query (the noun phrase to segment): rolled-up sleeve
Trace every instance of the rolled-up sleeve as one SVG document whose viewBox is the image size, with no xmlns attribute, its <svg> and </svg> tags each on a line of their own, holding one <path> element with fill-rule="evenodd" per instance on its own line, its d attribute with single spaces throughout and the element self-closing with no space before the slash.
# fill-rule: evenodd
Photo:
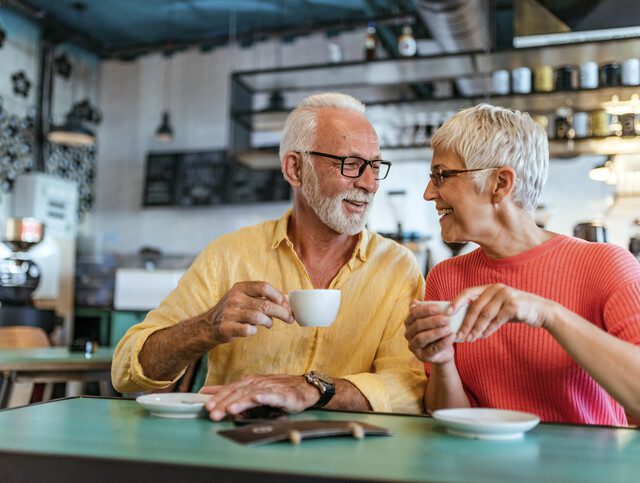
<svg viewBox="0 0 640 483">
<path fill-rule="evenodd" d="M 216 285 L 213 280 L 210 255 L 215 251 L 211 243 L 196 259 L 180 280 L 177 287 L 165 298 L 157 309 L 150 311 L 142 322 L 130 328 L 116 346 L 114 353 L 111 372 L 113 387 L 120 392 L 132 392 L 153 390 L 165 388 L 176 382 L 182 375 L 186 367 L 172 380 L 163 381 L 150 379 L 145 374 L 142 366 L 139 361 L 139 354 L 148 338 L 154 333 L 172 326 L 182 321 L 203 313 L 209 309 L 213 300 L 217 300 Z"/>
<path fill-rule="evenodd" d="M 394 305 L 396 309 L 388 321 L 374 360 L 373 372 L 345 376 L 342 378 L 354 384 L 367 399 L 373 410 L 377 412 L 390 412 L 420 414 L 424 412 L 423 405 L 423 397 L 426 386 L 426 379 L 422 365 L 409 350 L 407 341 L 404 336 L 404 322 L 408 314 L 409 305 L 412 299 L 420 300 L 423 296 L 424 284 L 421 274 L 417 273 L 407 283 L 413 285 L 413 289 L 404 290 L 396 300 Z"/>
</svg>

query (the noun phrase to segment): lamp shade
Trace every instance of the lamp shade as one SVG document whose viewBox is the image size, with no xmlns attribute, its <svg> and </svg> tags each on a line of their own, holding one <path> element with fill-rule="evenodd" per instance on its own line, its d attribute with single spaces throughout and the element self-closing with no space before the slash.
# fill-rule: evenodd
<svg viewBox="0 0 640 483">
<path fill-rule="evenodd" d="M 75 147 L 92 146 L 96 143 L 95 135 L 92 131 L 82 126 L 80 122 L 72 119 L 68 119 L 62 126 L 53 126 L 47 135 L 48 141 L 58 144 Z"/>
<path fill-rule="evenodd" d="M 169 142 L 173 140 L 173 135 L 174 135 L 170 120 L 170 115 L 169 111 L 164 111 L 162 117 L 162 121 L 156 132 L 156 140 L 164 142 Z"/>
</svg>

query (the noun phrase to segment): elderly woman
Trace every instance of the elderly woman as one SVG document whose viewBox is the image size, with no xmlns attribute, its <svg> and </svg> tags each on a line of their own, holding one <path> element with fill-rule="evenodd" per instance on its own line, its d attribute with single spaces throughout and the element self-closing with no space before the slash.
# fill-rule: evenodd
<svg viewBox="0 0 640 483">
<path fill-rule="evenodd" d="M 432 141 L 434 151 L 430 179 L 423 198 L 434 202 L 439 215 L 442 239 L 451 242 L 475 241 L 480 247 L 473 252 L 444 261 L 432 269 L 426 281 L 426 302 L 413 302 L 406 323 L 406 337 L 413 352 L 425 364 L 428 380 L 424 401 L 427 411 L 455 407 L 488 407 L 536 412 L 545 421 L 616 425 L 626 425 L 625 409 L 631 414 L 640 415 L 640 265 L 626 250 L 607 243 L 592 243 L 540 229 L 531 216 L 548 174 L 548 145 L 544 131 L 526 114 L 484 104 L 458 112 L 437 131 Z M 469 304 L 460 330 L 453 334 L 448 325 L 450 315 Z M 427 301 L 448 300 L 452 303 L 445 312 Z"/>
</svg>

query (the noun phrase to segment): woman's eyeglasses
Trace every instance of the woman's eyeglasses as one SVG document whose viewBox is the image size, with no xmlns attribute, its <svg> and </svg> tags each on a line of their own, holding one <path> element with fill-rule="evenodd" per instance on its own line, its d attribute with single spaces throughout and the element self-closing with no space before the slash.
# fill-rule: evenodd
<svg viewBox="0 0 640 483">
<path fill-rule="evenodd" d="M 450 177 L 469 172 L 475 172 L 480 171 L 498 169 L 496 168 L 479 168 L 475 169 L 456 169 L 444 170 L 438 169 L 430 173 L 429 176 L 434 185 L 439 188 L 443 184 L 445 179 Z"/>
</svg>

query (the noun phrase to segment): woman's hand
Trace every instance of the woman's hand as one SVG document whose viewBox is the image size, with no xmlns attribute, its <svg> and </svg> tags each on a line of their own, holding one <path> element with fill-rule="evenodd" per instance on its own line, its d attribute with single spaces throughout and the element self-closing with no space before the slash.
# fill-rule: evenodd
<svg viewBox="0 0 640 483">
<path fill-rule="evenodd" d="M 410 349 L 419 360 L 436 364 L 444 364 L 452 361 L 454 356 L 453 344 L 455 337 L 449 326 L 449 317 L 441 312 L 441 308 L 436 304 L 425 302 L 413 301 L 410 306 L 409 314 L 405 322 L 405 336 L 408 341 Z"/>
<path fill-rule="evenodd" d="M 500 284 L 493 284 L 464 289 L 453 299 L 448 312 L 452 313 L 460 307 L 469 304 L 468 310 L 458 333 L 458 340 L 468 342 L 489 337 L 505 323 L 509 321 L 525 323 L 533 327 L 546 328 L 552 318 L 552 314 L 557 304 L 553 301 Z"/>
</svg>

